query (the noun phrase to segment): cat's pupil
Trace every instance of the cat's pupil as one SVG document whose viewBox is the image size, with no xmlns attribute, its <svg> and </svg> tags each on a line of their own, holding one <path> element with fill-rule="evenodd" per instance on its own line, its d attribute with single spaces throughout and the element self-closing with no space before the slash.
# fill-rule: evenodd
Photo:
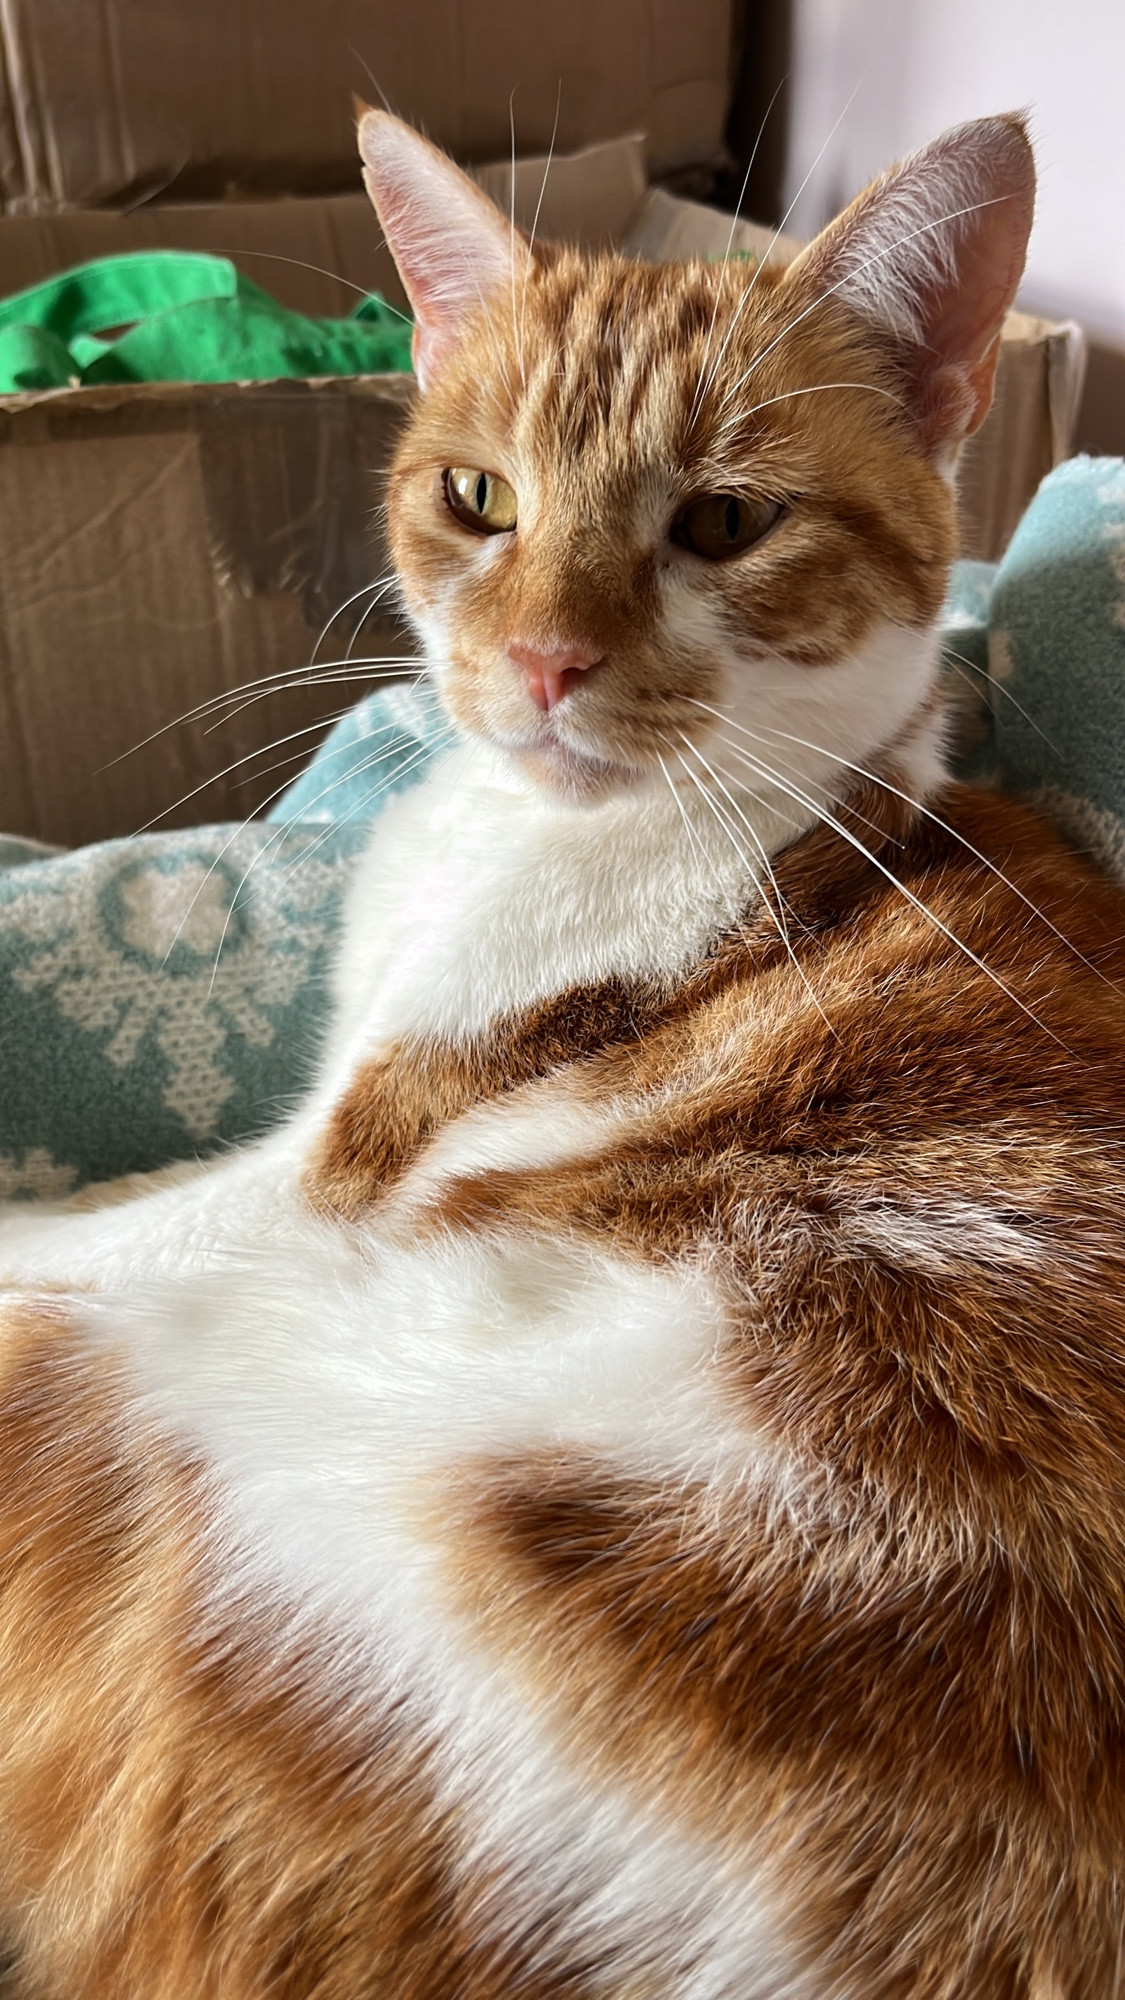
<svg viewBox="0 0 1125 2000">
<path fill-rule="evenodd" d="M 741 510 L 739 501 L 735 498 L 730 498 L 724 516 L 724 524 L 727 535 L 732 543 L 737 539 L 739 530 Z"/>
<path fill-rule="evenodd" d="M 483 515 L 486 505 L 488 494 L 488 476 L 482 471 L 477 480 L 475 496 L 477 510 Z"/>
</svg>

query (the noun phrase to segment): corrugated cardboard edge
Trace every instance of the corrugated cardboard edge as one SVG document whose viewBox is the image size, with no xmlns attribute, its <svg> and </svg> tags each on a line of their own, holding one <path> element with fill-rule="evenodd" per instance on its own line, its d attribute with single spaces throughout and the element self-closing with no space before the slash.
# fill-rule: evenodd
<svg viewBox="0 0 1125 2000">
<path fill-rule="evenodd" d="M 1086 334 L 1077 322 L 1067 321 L 1054 323 L 1047 337 L 1048 391 L 1052 432 L 1053 464 L 1059 464 L 1071 451 L 1087 373 L 1088 345 Z"/>
<path fill-rule="evenodd" d="M 272 10 L 243 0 L 197 0 L 193 8 L 149 0 L 0 0 L 0 197 L 9 213 L 164 198 L 187 200 L 331 193 L 355 184 L 351 97 L 374 67 L 385 100 L 461 159 L 479 163 L 504 154 L 512 116 L 521 153 L 547 148 L 554 128 L 561 152 L 643 127 L 652 172 L 715 164 L 725 158 L 723 134 L 731 100 L 736 0 L 697 0 L 686 17 L 680 0 L 632 0 L 615 8 L 587 0 L 544 11 L 519 0 L 433 0 L 412 7 L 399 0 L 339 0 L 319 12 L 290 0 L 276 0 Z"/>
<path fill-rule="evenodd" d="M 38 128 L 19 28 L 17 0 L 0 0 L 0 81 L 4 94 L 2 113 L 7 171 L 1 184 L 5 192 L 5 206 L 22 210 L 50 200 L 52 194 L 44 176 L 41 145 L 37 144 Z"/>
</svg>

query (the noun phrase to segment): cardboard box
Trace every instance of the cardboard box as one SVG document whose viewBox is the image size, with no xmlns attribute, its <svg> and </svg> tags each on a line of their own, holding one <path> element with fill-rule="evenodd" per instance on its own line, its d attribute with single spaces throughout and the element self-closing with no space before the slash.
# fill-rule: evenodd
<svg viewBox="0 0 1125 2000">
<path fill-rule="evenodd" d="M 309 663 L 404 651 L 391 603 L 347 602 L 386 568 L 371 530 L 378 469 L 387 465 L 411 387 L 406 377 L 254 384 L 102 387 L 0 399 L 0 544 L 5 552 L 0 588 L 0 827 L 67 845 L 158 826 L 243 817 L 298 769 L 325 722 L 363 692 L 356 680 L 309 680 Z M 177 723 L 226 691 L 251 682 L 245 703 Z M 263 758 L 252 753 L 294 731 L 307 731 Z M 271 768 L 289 752 L 300 760 Z"/>
<path fill-rule="evenodd" d="M 511 0 L 425 0 L 425 7 L 382 0 L 202 0 L 180 5 L 138 0 L 5 0 L 0 10 L 0 196 L 4 209 L 30 212 L 143 198 L 214 198 L 234 188 L 248 193 L 319 192 L 355 185 L 352 95 L 383 99 L 466 162 L 548 150 L 554 129 L 560 153 L 634 129 L 645 133 L 651 171 L 720 160 L 733 80 L 736 0 L 571 0 L 552 8 Z"/>
<path fill-rule="evenodd" d="M 387 568 L 379 537 L 379 472 L 387 465 L 412 387 L 405 377 L 302 383 L 77 389 L 0 400 L 0 829 L 68 844 L 136 830 L 158 815 L 163 825 L 245 816 L 298 766 L 273 764 L 313 746 L 317 729 L 361 691 L 352 681 L 310 680 L 310 662 L 401 653 L 404 640 L 389 603 L 342 605 Z M 145 211 L 132 217 L 97 214 L 0 219 L 0 288 L 35 279 L 76 258 L 156 243 L 232 251 L 252 275 L 307 312 L 338 312 L 352 299 L 344 283 L 393 289 L 366 198 L 354 197 Z M 1002 348 L 997 408 L 967 453 L 962 532 L 966 553 L 996 555 L 1045 468 L 1065 455 L 1080 371 L 1080 341 L 1073 331 L 1012 316 Z M 541 234 L 620 244 L 628 253 L 656 258 L 723 254 L 731 218 L 644 186 L 641 143 L 635 138 L 554 162 L 543 189 L 543 161 L 519 162 L 513 195 L 517 220 L 529 227 L 542 191 Z M 274 682 L 277 692 L 231 704 L 226 719 L 203 718 L 169 727 L 175 718 L 247 681 Z M 734 247 L 764 255 L 771 233 L 739 222 Z M 501 164 L 479 175 L 503 206 L 511 193 L 511 169 Z M 256 757 L 255 751 L 296 731 L 309 732 Z M 770 254 L 793 254 L 789 239 Z"/>
</svg>

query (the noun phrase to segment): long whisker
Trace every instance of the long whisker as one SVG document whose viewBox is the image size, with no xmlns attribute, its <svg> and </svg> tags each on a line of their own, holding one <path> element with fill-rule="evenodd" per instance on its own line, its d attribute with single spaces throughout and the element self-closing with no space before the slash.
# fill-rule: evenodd
<svg viewBox="0 0 1125 2000">
<path fill-rule="evenodd" d="M 515 91 L 513 87 L 509 101 L 511 140 L 510 219 L 512 331 L 515 343 L 522 387 L 526 393 L 527 383 L 521 329 L 517 321 L 515 256 L 517 232 L 515 218 L 516 166 L 516 141 L 514 115 L 514 99 Z"/>
<path fill-rule="evenodd" d="M 711 869 L 717 890 L 720 886 L 718 873 L 702 845 L 664 760 L 658 750 L 655 754 L 665 779 L 670 789 L 691 844 L 694 849 Z"/>
<path fill-rule="evenodd" d="M 166 722 L 101 766 L 99 770 L 110 770 L 170 730 L 176 730 L 224 708 L 227 714 L 218 714 L 208 730 L 232 719 L 232 715 L 272 694 L 282 694 L 286 688 L 311 688 L 317 684 L 333 687 L 337 677 L 355 680 L 408 680 L 411 672 L 418 673 L 418 653 L 406 654 L 370 654 L 370 658 L 361 655 L 351 660 L 320 660 L 316 666 L 288 666 L 276 674 L 264 674 L 259 683 L 249 679 L 237 688 L 229 688 Z"/>
<path fill-rule="evenodd" d="M 720 264 L 720 276 L 715 285 L 715 296 L 688 421 L 689 433 L 696 417 L 702 392 L 703 379 L 709 357 L 722 291 L 721 273 L 725 271 L 730 258 L 735 232 L 757 154 L 768 122 L 778 98 L 788 79 L 785 75 L 778 83 L 768 104 L 751 151 L 732 217 L 726 245 Z"/>
<path fill-rule="evenodd" d="M 765 744 L 763 738 L 747 727 L 737 722 L 722 711 L 694 697 L 687 696 L 688 701 L 693 705 L 716 717 L 763 747 L 772 747 Z M 861 812 L 854 804 L 849 807 L 853 818 L 869 828 L 877 837 L 884 838 L 884 830 L 877 822 Z M 800 776 L 800 766 L 781 757 L 782 767 Z M 733 750 L 737 747 L 727 741 L 726 747 Z M 894 838 L 893 845 L 900 846 L 901 842 Z"/>
<path fill-rule="evenodd" d="M 395 115 L 386 94 L 368 63 L 349 40 L 345 45 L 349 51 L 365 72 L 369 80 L 379 97 L 383 107 L 389 115 Z"/>
<path fill-rule="evenodd" d="M 357 666 L 364 664 L 374 669 L 418 666 L 418 654 L 408 656 L 378 655 L 352 661 L 341 660 L 305 663 L 298 667 L 284 669 L 223 691 L 170 719 L 99 768 L 105 771 L 145 747 L 167 731 L 201 719 L 218 708 L 238 703 L 241 697 L 254 692 L 255 698 L 302 679 L 348 665 Z"/>
<path fill-rule="evenodd" d="M 522 355 L 525 330 L 527 294 L 532 265 L 530 254 L 533 250 L 545 191 L 554 153 L 561 107 L 561 97 L 562 79 L 560 75 L 557 91 L 556 107 L 551 138 L 528 244 L 528 258 L 526 262 L 521 296 L 519 341 Z M 514 218 L 514 172 L 513 168 L 513 222 Z"/>
<path fill-rule="evenodd" d="M 345 663 L 350 660 L 355 640 L 365 621 L 377 604 L 400 584 L 397 572 L 393 569 L 382 577 L 362 587 L 342 602 L 331 615 L 317 636 L 308 665 L 310 670 L 316 667 L 319 649 L 335 620 L 361 598 L 366 597 L 368 601 L 345 654 Z M 215 700 L 232 699 L 260 683 L 251 682 L 229 691 Z M 330 666 L 341 662 L 325 662 Z"/>
<path fill-rule="evenodd" d="M 1013 880 L 970 841 L 930 808 L 880 775 L 816 743 L 769 725 L 764 725 L 768 734 L 827 757 L 830 761 L 872 783 L 908 805 L 956 841 L 994 876 L 1091 972 L 1116 992 L 1121 990 L 1117 983 L 1093 964 Z M 719 710 L 691 698 L 693 702 L 761 744 L 762 737 L 726 716 Z"/>
<path fill-rule="evenodd" d="M 134 830 L 136 836 L 149 831 L 172 813 L 177 811 L 210 786 L 219 782 L 258 757 L 268 755 L 271 751 L 325 729 L 331 720 L 335 720 L 349 712 L 351 703 L 332 718 L 326 717 L 254 748 L 218 771 L 211 773 L 200 783 Z M 289 763 L 306 753 L 303 747 L 282 762 Z M 379 734 L 395 726 L 392 722 L 380 726 Z M 255 773 L 259 777 L 266 773 Z M 269 768 L 281 768 L 277 765 Z"/>
<path fill-rule="evenodd" d="M 746 422 L 749 418 L 766 408 L 793 398 L 834 390 L 838 391 L 849 390 L 880 395 L 902 407 L 903 398 L 880 385 L 856 382 L 836 382 L 827 384 L 819 383 L 783 392 L 760 401 L 749 409 L 732 411 L 725 419 L 720 434 Z"/>
<path fill-rule="evenodd" d="M 943 643 L 942 650 L 943 658 L 953 663 L 958 663 L 969 671 L 958 676 L 971 685 L 975 685 L 969 675 L 974 675 L 985 681 L 989 687 L 1008 701 L 1054 754 L 1061 758 L 1063 753 L 1035 720 L 1029 712 L 995 676 Z"/>
<path fill-rule="evenodd" d="M 850 284 L 865 271 L 884 261 L 906 244 L 953 221 L 1006 201 L 1010 197 L 998 196 L 948 212 L 908 232 L 848 271 L 791 319 L 755 358 L 749 366 L 724 395 L 724 407 L 739 391 L 745 382 L 794 329 L 835 294 Z"/>
<path fill-rule="evenodd" d="M 275 261 L 279 261 L 323 275 L 365 299 L 373 296 L 371 290 L 360 285 L 336 272 L 306 260 L 281 253 L 247 249 L 240 246 L 237 250 L 218 248 L 216 254 L 230 257 L 236 264 L 242 257 L 255 257 Z M 380 300 L 386 309 L 408 325 L 412 324 L 411 316 L 392 305 L 380 294 Z"/>
<path fill-rule="evenodd" d="M 818 1012 L 831 1033 L 836 1034 L 806 974 L 796 958 L 780 910 L 774 908 L 764 893 L 761 881 L 748 857 L 736 840 L 729 818 L 719 807 L 681 752 L 676 751 L 677 759 L 711 810 L 717 822 L 728 837 L 736 854 L 745 866 L 762 905 L 769 914 L 798 974 Z M 698 751 L 686 739 L 696 756 Z M 740 927 L 742 935 L 746 935 L 744 927 Z"/>
<path fill-rule="evenodd" d="M 704 390 L 699 399 L 700 403 L 710 391 L 741 316 L 776 245 L 819 163 L 852 105 L 861 85 L 857 83 L 834 123 L 777 227 L 738 304 L 712 367 Z"/>
<path fill-rule="evenodd" d="M 403 660 L 388 659 L 384 656 L 345 657 L 291 670 L 272 684 L 248 693 L 238 690 L 223 698 L 216 698 L 212 708 L 224 710 L 215 714 L 203 733 L 209 734 L 229 723 L 257 702 L 269 696 L 307 686 L 327 686 L 387 680 L 393 681 L 419 677 L 417 656 L 411 656 L 409 662 L 414 674 L 404 671 Z"/>
<path fill-rule="evenodd" d="M 679 763 L 704 801 L 719 827 L 725 833 L 733 851 L 744 867 L 758 897 L 765 907 L 768 903 L 763 892 L 761 882 L 752 863 L 733 834 L 729 820 L 722 813 L 697 774 L 686 761 L 682 754 L 669 743 Z M 721 895 L 723 886 L 717 870 L 711 862 L 712 873 Z M 745 927 L 739 924 L 740 934 L 746 936 Z"/>
<path fill-rule="evenodd" d="M 948 925 L 903 883 L 891 869 L 825 807 L 761 760 L 732 744 L 727 746 L 731 753 L 768 782 L 775 785 L 797 803 L 811 811 L 872 865 L 912 907 L 959 951 L 1021 1012 L 1042 1032 L 1073 1057 L 1074 1051 L 1029 1008 Z"/>
<path fill-rule="evenodd" d="M 215 869 L 233 843 L 251 824 L 256 816 L 273 803 L 287 790 L 291 780 L 287 778 L 256 804 L 252 811 L 236 825 L 213 859 L 184 913 L 165 955 L 164 964 L 176 943 L 199 897 Z M 340 773 L 307 803 L 312 807 L 365 765 Z M 369 761 L 376 762 L 394 754 L 393 745 Z M 289 829 L 291 822 L 282 822 L 280 830 L 282 835 Z M 274 836 L 265 845 L 272 846 Z"/>
<path fill-rule="evenodd" d="M 397 578 L 392 570 L 383 577 L 362 586 L 343 601 L 332 613 L 322 628 L 314 645 L 311 658 L 315 664 L 320 645 L 324 640 L 336 619 L 362 596 L 389 588 Z"/>
<path fill-rule="evenodd" d="M 280 693 L 288 693 L 304 688 L 354 687 L 359 691 L 355 699 L 362 699 L 364 690 L 374 692 L 374 683 L 385 682 L 395 685 L 417 684 L 425 676 L 418 672 L 416 660 L 411 662 L 415 672 L 405 671 L 406 663 L 393 664 L 382 668 L 380 664 L 366 662 L 359 658 L 348 666 L 331 663 L 315 670 L 295 673 L 280 686 L 264 689 L 243 701 L 237 708 L 216 716 L 205 728 L 204 735 L 212 735 L 256 703 Z"/>
<path fill-rule="evenodd" d="M 756 877 L 756 885 L 764 907 L 770 915 L 792 965 L 823 1021 L 834 1036 L 837 1032 L 830 1021 L 792 944 L 785 915 L 785 902 L 767 851 L 758 833 L 721 778 L 684 731 L 677 731 L 692 754 L 715 781 L 751 837 L 769 876 L 777 905 L 765 896 Z M 692 771 L 680 752 L 676 753 L 690 776 Z"/>
<path fill-rule="evenodd" d="M 250 875 L 267 852 L 292 832 L 293 822 L 282 822 L 263 844 L 244 873 L 229 903 L 212 970 L 209 995 L 213 990 L 223 947 L 232 916 Z M 308 802 L 311 808 L 339 786 L 394 754 L 394 745 L 338 775 Z M 209 877 L 232 843 L 251 824 L 252 814 L 238 826 L 216 856 L 189 904 L 169 948 L 170 953 Z M 431 745 L 423 746 L 392 774 L 389 783 L 431 753 Z M 353 815 L 348 813 L 342 821 L 332 823 L 314 845 L 313 851 L 329 838 L 336 825 L 343 824 Z M 283 783 L 265 803 L 269 803 L 287 788 Z M 378 796 L 378 790 L 372 795 L 366 795 L 362 804 L 366 804 L 371 796 Z"/>
<path fill-rule="evenodd" d="M 458 732 L 449 725 L 431 738 L 375 787 L 367 789 L 360 800 L 344 814 L 332 820 L 309 848 L 301 853 L 283 878 L 286 882 L 342 827 L 368 808 L 386 791 L 392 788 L 405 773 L 434 756 L 450 742 L 456 740 Z M 327 796 L 337 783 L 353 779 L 368 768 L 375 768 L 382 758 L 372 758 L 369 763 L 362 763 L 343 774 L 318 797 Z"/>
</svg>

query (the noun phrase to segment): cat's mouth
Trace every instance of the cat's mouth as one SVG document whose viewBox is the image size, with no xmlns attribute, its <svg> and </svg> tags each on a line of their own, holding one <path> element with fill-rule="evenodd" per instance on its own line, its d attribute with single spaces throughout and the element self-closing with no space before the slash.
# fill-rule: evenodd
<svg viewBox="0 0 1125 2000">
<path fill-rule="evenodd" d="M 648 778 L 650 774 L 642 767 L 624 763 L 599 753 L 567 743 L 553 734 L 543 733 L 528 741 L 508 737 L 496 739 L 520 770 L 553 793 L 581 800 L 601 799 L 611 793 L 628 789 Z"/>
</svg>

